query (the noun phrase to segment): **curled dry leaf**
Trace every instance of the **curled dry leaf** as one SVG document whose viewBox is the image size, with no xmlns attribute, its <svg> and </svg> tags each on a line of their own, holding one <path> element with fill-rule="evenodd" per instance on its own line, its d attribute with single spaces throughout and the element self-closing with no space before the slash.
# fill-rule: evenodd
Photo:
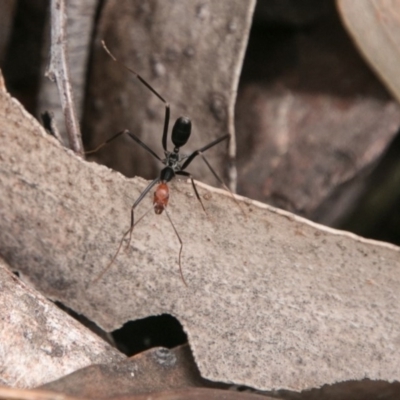
<svg viewBox="0 0 400 400">
<path fill-rule="evenodd" d="M 0 334 L 0 382 L 4 385 L 23 388 L 36 386 L 59 378 L 76 370 L 95 363 L 119 361 L 124 357 L 117 351 L 65 313 L 30 286 L 25 284 L 16 276 L 8 270 L 4 262 L 0 258 Z"/>
<path fill-rule="evenodd" d="M 155 348 L 144 352 L 121 362 L 89 366 L 54 382 L 44 385 L 41 389 L 72 395 L 77 395 L 95 399 L 100 398 L 115 398 L 119 396 L 137 395 L 147 393 L 152 396 L 156 393 L 180 390 L 186 390 L 189 395 L 192 389 L 197 388 L 221 389 L 220 394 L 224 396 L 223 391 L 228 390 L 229 386 L 208 381 L 201 377 L 188 345 L 184 345 L 171 350 L 163 348 Z"/>
<path fill-rule="evenodd" d="M 400 79 L 398 71 L 398 66 L 400 62 L 400 25 L 399 21 L 400 11 L 400 3 L 396 0 L 392 1 L 362 0 L 347 1 L 345 0 L 336 0 L 338 9 L 345 25 L 351 36 L 365 58 L 395 97 L 400 101 Z"/>
</svg>

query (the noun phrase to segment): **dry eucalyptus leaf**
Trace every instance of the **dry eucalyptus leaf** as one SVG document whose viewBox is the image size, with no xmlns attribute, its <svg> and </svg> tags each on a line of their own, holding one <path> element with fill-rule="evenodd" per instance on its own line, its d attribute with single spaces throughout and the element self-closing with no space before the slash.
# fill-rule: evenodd
<svg viewBox="0 0 400 400">
<path fill-rule="evenodd" d="M 23 389 L 9 388 L 0 386 L 0 400 L 62 400 L 89 400 L 82 397 L 72 397 L 65 395 L 57 393 L 39 390 Z"/>
<path fill-rule="evenodd" d="M 356 44 L 365 58 L 380 77 L 399 102 L 400 100 L 400 79 L 398 71 L 398 66 L 400 63 L 400 24 L 399 20 L 400 10 L 400 0 L 355 0 L 351 1 L 341 0 L 337 0 L 337 5 L 343 21 L 347 29 L 353 38 Z"/>
<path fill-rule="evenodd" d="M 144 2 L 140 0 L 104 1 L 97 29 L 90 77 L 88 83 L 88 100 L 84 123 L 84 133 L 90 133 L 91 137 L 89 148 L 94 148 L 120 130 L 129 129 L 159 153 L 163 154 L 161 146 L 165 109 L 164 104 L 130 73 L 110 59 L 99 42 L 105 40 L 109 48 L 119 60 L 142 75 L 171 105 L 171 126 L 179 116 L 185 115 L 191 118 L 193 124 L 192 135 L 183 152 L 190 153 L 228 132 L 232 134 L 231 143 L 231 156 L 235 148 L 233 126 L 233 112 L 238 82 L 248 37 L 255 0 L 204 0 L 200 2 L 183 0 L 156 0 Z M 129 176 L 137 175 L 152 179 L 157 169 L 156 160 L 127 137 L 117 140 L 95 156 L 107 165 Z M 222 144 L 207 152 L 216 171 L 226 171 L 226 145 Z M 196 165 L 195 178 L 213 183 L 213 178 L 206 166 L 200 162 Z"/>
<path fill-rule="evenodd" d="M 59 378 L 76 370 L 95 363 L 105 363 L 123 360 L 122 355 L 72 318 L 66 314 L 35 290 L 21 282 L 8 268 L 0 258 L 0 384 L 22 388 L 36 386 Z"/>
<path fill-rule="evenodd" d="M 93 365 L 77 371 L 54 382 L 48 383 L 40 388 L 71 395 L 78 395 L 93 398 L 104 398 L 145 393 L 151 393 L 164 390 L 179 389 L 191 386 L 205 386 L 187 346 L 172 350 L 157 348 L 146 351 L 119 363 Z"/>
<path fill-rule="evenodd" d="M 115 330 L 127 321 L 167 312 L 179 319 L 188 335 L 190 345 L 202 376 L 209 380 L 246 385 L 263 390 L 285 388 L 297 391 L 330 383 L 367 378 L 391 381 L 400 379 L 398 367 L 400 358 L 396 351 L 400 326 L 400 252 L 398 247 L 365 239 L 317 225 L 288 213 L 248 199 L 239 199 L 244 215 L 228 193 L 199 183 L 199 190 L 207 210 L 207 216 L 201 209 L 189 183 L 175 181 L 171 186 L 170 213 L 184 244 L 182 261 L 187 287 L 181 281 L 177 264 L 179 244 L 167 217 L 150 213 L 135 227 L 131 245 L 120 253 L 112 267 L 96 285 L 93 281 L 109 262 L 129 222 L 132 199 L 137 198 L 147 183 L 138 178 L 130 180 L 104 167 L 83 161 L 45 134 L 40 125 L 8 94 L 0 92 L 0 244 L 2 253 L 13 269 L 19 271 L 48 296 L 83 314 L 107 330 Z M 152 207 L 150 195 L 137 210 L 137 215 Z"/>
<path fill-rule="evenodd" d="M 188 399 L 195 400 L 272 400 L 272 398 L 255 394 L 229 391 L 215 389 L 197 388 L 191 388 L 189 389 L 177 390 L 155 393 L 140 395 L 130 395 L 114 397 L 108 397 L 107 400 L 186 400 Z M 91 398 L 83 397 L 73 397 L 58 393 L 40 390 L 26 390 L 6 388 L 0 387 L 0 400 L 84 400 L 88 400 Z"/>
<path fill-rule="evenodd" d="M 41 389 L 49 390 L 71 395 L 77 395 L 95 399 L 100 398 L 110 398 L 120 396 L 134 395 L 147 393 L 151 394 L 159 392 L 197 387 L 222 388 L 226 390 L 226 386 L 207 381 L 201 377 L 188 345 L 184 345 L 171 350 L 164 348 L 155 348 L 141 353 L 121 362 L 110 364 L 92 365 L 51 383 L 44 385 Z"/>
<path fill-rule="evenodd" d="M 400 125 L 400 106 L 390 96 L 359 55 L 336 14 L 332 13 L 308 29 L 306 34 L 302 29 L 274 35 L 267 29 L 253 31 L 246 56 L 236 110 L 238 152 L 237 157 L 238 179 L 238 191 L 247 196 L 328 225 L 336 225 L 353 209 L 355 201 L 365 188 L 365 178 L 381 157 L 397 133 Z"/>
<path fill-rule="evenodd" d="M 153 396 L 159 392 L 182 390 L 186 388 L 188 397 L 193 396 L 196 391 L 193 387 L 204 387 L 218 389 L 214 394 L 227 395 L 226 390 L 230 389 L 228 397 L 236 388 L 202 379 L 200 375 L 188 345 L 183 345 L 170 350 L 163 348 L 156 348 L 149 350 L 123 361 L 115 363 L 88 366 L 56 381 L 44 385 L 40 388 L 70 395 L 77 395 L 95 399 L 102 398 L 112 398 L 120 396 L 136 395 L 140 393 L 148 393 Z M 287 400 L 350 400 L 381 399 L 384 395 L 386 400 L 398 399 L 400 394 L 400 383 L 389 384 L 383 381 L 372 381 L 365 379 L 361 381 L 349 381 L 331 385 L 326 385 L 319 389 L 297 393 L 285 391 L 274 392 L 275 396 Z M 270 399 L 265 395 L 264 399 Z"/>
</svg>

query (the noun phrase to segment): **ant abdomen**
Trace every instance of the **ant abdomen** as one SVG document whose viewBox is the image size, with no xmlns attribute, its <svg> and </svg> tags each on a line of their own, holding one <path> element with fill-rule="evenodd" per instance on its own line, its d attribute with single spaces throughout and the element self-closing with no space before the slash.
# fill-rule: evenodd
<svg viewBox="0 0 400 400">
<path fill-rule="evenodd" d="M 160 183 L 154 193 L 154 197 L 153 202 L 154 210 L 156 214 L 160 214 L 164 211 L 168 204 L 169 196 L 169 189 L 167 184 L 165 183 Z"/>
</svg>

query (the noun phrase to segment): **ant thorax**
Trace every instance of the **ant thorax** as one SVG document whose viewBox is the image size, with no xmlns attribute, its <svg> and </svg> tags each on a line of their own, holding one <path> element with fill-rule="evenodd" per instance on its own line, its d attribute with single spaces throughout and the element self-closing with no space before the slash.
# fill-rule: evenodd
<svg viewBox="0 0 400 400">
<path fill-rule="evenodd" d="M 172 168 L 173 172 L 180 171 L 181 169 L 181 164 L 180 166 L 181 161 L 187 158 L 187 156 L 181 155 L 179 153 L 179 148 L 175 148 L 174 151 L 165 153 L 166 158 L 162 161 L 166 166 Z"/>
</svg>

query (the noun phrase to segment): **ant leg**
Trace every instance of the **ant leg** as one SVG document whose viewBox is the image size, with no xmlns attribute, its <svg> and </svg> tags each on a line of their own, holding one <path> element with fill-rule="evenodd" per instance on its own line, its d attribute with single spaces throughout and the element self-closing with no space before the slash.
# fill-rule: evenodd
<svg viewBox="0 0 400 400">
<path fill-rule="evenodd" d="M 219 138 L 218 138 L 207 145 L 195 151 L 190 155 L 188 157 L 181 167 L 181 170 L 185 170 L 193 160 L 193 159 L 201 153 L 204 152 L 210 148 L 223 141 L 224 140 L 228 139 L 231 135 L 227 134 L 223 136 Z"/>
<path fill-rule="evenodd" d="M 220 183 L 225 189 L 229 191 L 229 189 L 222 179 L 219 176 L 211 165 L 201 151 L 197 154 L 200 155 L 210 170 L 214 176 Z"/>
<path fill-rule="evenodd" d="M 159 178 L 156 178 L 149 184 L 134 203 L 131 208 L 131 222 L 129 230 L 127 231 L 125 235 L 129 233 L 129 239 L 127 244 L 127 248 L 129 247 L 131 240 L 133 229 L 136 224 L 135 225 L 134 218 L 134 211 L 135 209 L 152 188 L 159 182 Z"/>
<path fill-rule="evenodd" d="M 230 189 L 223 181 L 218 175 L 206 158 L 200 151 L 199 154 L 202 158 L 214 176 L 220 183 L 224 188 L 224 189 L 228 191 L 237 205 L 240 209 L 243 215 L 247 218 L 247 216 L 243 208 L 236 198 L 233 193 Z"/>
<path fill-rule="evenodd" d="M 206 214 L 207 214 L 206 210 L 200 197 L 195 184 L 194 180 L 192 176 L 189 172 L 179 170 L 181 171 L 176 171 L 176 174 L 179 175 L 185 176 L 190 178 L 195 194 L 203 209 Z"/>
<path fill-rule="evenodd" d="M 143 77 L 134 70 L 118 60 L 111 52 L 107 47 L 104 41 L 101 41 L 102 45 L 104 49 L 107 53 L 112 59 L 134 75 L 135 75 L 138 80 L 145 86 L 165 104 L 165 113 L 162 143 L 164 151 L 167 151 L 167 137 L 169 124 L 170 114 L 170 105 Z"/>
<path fill-rule="evenodd" d="M 229 188 L 223 181 L 219 176 L 211 165 L 203 154 L 203 152 L 207 150 L 215 145 L 228 138 L 229 138 L 229 133 L 217 139 L 200 149 L 193 152 L 186 160 L 181 167 L 183 171 L 191 163 L 194 158 L 200 155 L 214 176 L 221 184 L 224 188 L 226 190 L 230 193 L 233 199 L 240 209 L 242 213 L 246 218 L 246 214 L 239 202 L 237 200 L 233 193 Z"/>
<path fill-rule="evenodd" d="M 85 155 L 94 153 L 96 152 L 106 145 L 120 136 L 126 132 L 128 130 L 124 130 L 117 133 L 110 138 L 106 140 L 106 141 L 99 145 L 94 149 L 90 150 L 84 152 Z"/>
<path fill-rule="evenodd" d="M 129 234 L 128 244 L 127 242 L 127 249 L 129 246 L 131 241 L 132 233 L 134 228 L 144 217 L 150 210 L 150 209 L 144 214 L 143 214 L 135 224 L 134 217 L 134 210 L 147 194 L 158 182 L 160 178 L 157 178 L 151 182 L 141 194 L 137 200 L 133 203 L 131 210 L 131 221 L 129 229 L 125 232 L 120 242 L 117 250 L 110 262 L 96 278 L 93 283 L 96 283 L 103 277 L 105 273 L 111 266 L 114 262 L 121 249 L 123 242 Z"/>
<path fill-rule="evenodd" d="M 162 159 L 149 147 L 143 142 L 140 140 L 138 136 L 127 130 L 126 129 L 127 134 L 134 140 L 143 148 L 146 150 L 156 158 L 160 161 L 162 162 Z"/>
<path fill-rule="evenodd" d="M 230 189 L 223 181 L 218 175 L 206 158 L 200 151 L 199 154 L 202 158 L 214 176 L 220 183 L 224 188 L 224 189 L 228 191 L 237 205 L 240 209 L 243 215 L 247 218 L 247 216 L 243 208 L 236 198 L 233 193 Z"/>
<path fill-rule="evenodd" d="M 212 147 L 216 145 L 224 140 L 228 139 L 231 136 L 228 134 L 225 135 L 211 142 L 205 146 L 195 151 L 191 154 L 188 157 L 181 167 L 181 171 L 179 171 L 182 175 L 183 170 L 185 170 L 194 159 L 196 157 L 200 155 L 214 176 L 221 184 L 225 189 L 231 193 L 234 198 L 233 194 L 216 172 L 202 153 Z"/>
<path fill-rule="evenodd" d="M 123 134 L 127 134 L 143 148 L 151 154 L 160 161 L 162 162 L 161 158 L 137 136 L 128 130 L 126 129 L 124 130 L 119 132 L 114 135 L 98 146 L 94 149 L 93 150 L 85 151 L 85 154 L 91 154 L 96 152 L 103 147 L 111 142 L 116 139 Z"/>
<path fill-rule="evenodd" d="M 116 251 L 108 265 L 101 271 L 93 281 L 92 284 L 97 284 L 112 265 L 116 259 L 119 253 L 122 246 L 124 240 L 128 234 L 130 229 L 129 230 L 125 232 L 122 238 Z"/>
<path fill-rule="evenodd" d="M 124 233 L 124 234 L 114 255 L 109 263 L 98 275 L 92 282 L 93 284 L 97 284 L 112 265 L 116 259 L 119 253 L 123 243 L 126 237 L 131 230 L 131 228 Z M 145 212 L 137 221 L 135 224 L 135 226 L 146 216 L 151 209 L 151 208 Z"/>
<path fill-rule="evenodd" d="M 171 224 L 180 243 L 179 258 L 178 256 L 179 267 L 181 278 L 186 287 L 187 286 L 188 286 L 184 278 L 182 269 L 181 260 L 181 256 L 183 248 L 183 243 L 180 237 L 174 224 L 173 223 L 171 218 L 166 208 L 165 211 L 165 212 Z"/>
<path fill-rule="evenodd" d="M 170 114 L 170 108 L 169 103 L 164 100 L 163 100 L 165 104 L 165 115 L 163 132 L 162 141 L 162 145 L 165 152 L 167 152 L 167 137 L 169 124 Z"/>
</svg>

